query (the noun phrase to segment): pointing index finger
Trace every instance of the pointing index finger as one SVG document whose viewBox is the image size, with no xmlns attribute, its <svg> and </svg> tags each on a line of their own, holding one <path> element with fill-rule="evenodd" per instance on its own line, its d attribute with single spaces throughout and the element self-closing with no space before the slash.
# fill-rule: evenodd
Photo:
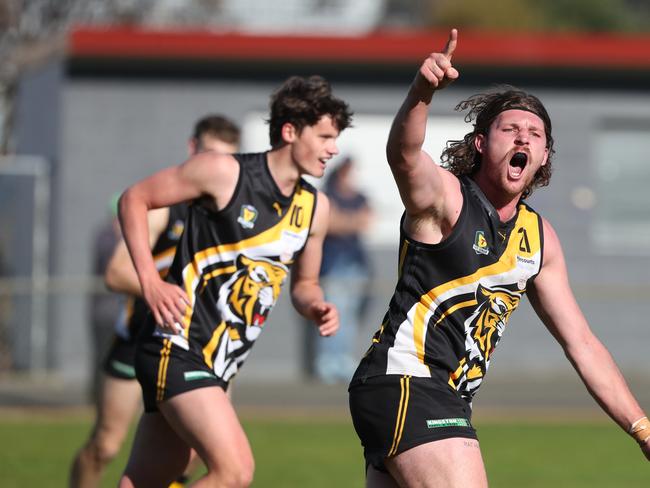
<svg viewBox="0 0 650 488">
<path fill-rule="evenodd" d="M 445 47 L 442 53 L 450 60 L 452 57 L 457 45 L 457 41 L 458 33 L 457 29 L 452 29 Z"/>
</svg>

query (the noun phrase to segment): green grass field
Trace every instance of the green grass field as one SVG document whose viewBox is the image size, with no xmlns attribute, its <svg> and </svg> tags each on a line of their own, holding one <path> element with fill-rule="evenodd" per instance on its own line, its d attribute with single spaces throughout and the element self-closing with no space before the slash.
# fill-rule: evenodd
<svg viewBox="0 0 650 488">
<path fill-rule="evenodd" d="M 487 420 L 477 422 L 478 429 L 491 487 L 650 488 L 650 468 L 634 442 L 611 423 L 595 421 L 578 423 L 556 420 L 518 420 L 513 421 Z M 363 486 L 363 461 L 360 445 L 347 417 L 315 418 L 299 415 L 292 418 L 246 414 L 243 423 L 253 446 L 257 466 L 254 487 L 358 487 Z M 28 416 L 14 413 L 0 415 L 0 487 L 65 487 L 71 458 L 88 433 L 91 417 L 87 411 L 68 413 L 37 412 Z M 103 486 L 115 486 L 127 456 L 126 449 L 107 471 Z"/>
</svg>

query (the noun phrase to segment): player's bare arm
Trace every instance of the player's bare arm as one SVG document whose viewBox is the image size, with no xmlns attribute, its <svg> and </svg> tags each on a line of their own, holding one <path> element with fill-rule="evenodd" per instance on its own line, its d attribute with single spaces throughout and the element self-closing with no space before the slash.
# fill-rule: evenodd
<svg viewBox="0 0 650 488">
<path fill-rule="evenodd" d="M 559 239 L 550 224 L 544 219 L 544 263 L 541 271 L 534 282 L 534 286 L 528 291 L 531 303 L 542 321 L 564 349 L 566 355 L 578 373 L 590 393 L 607 414 L 628 433 L 634 422 L 646 416 L 629 389 L 619 369 L 608 351 L 591 330 L 575 299 L 569 283 L 564 259 Z M 642 445 L 646 458 L 650 452 L 650 439 Z"/>
<path fill-rule="evenodd" d="M 317 325 L 322 336 L 333 335 L 339 328 L 338 312 L 332 304 L 324 301 L 324 295 L 319 282 L 319 276 L 323 242 L 327 232 L 329 217 L 329 201 L 323 193 L 319 191 L 317 201 L 316 210 L 309 237 L 303 251 L 295 263 L 291 273 L 291 296 L 294 307 L 300 314 L 313 321 Z"/>
<path fill-rule="evenodd" d="M 451 60 L 457 44 L 457 31 L 453 28 L 443 51 L 430 54 L 420 67 L 405 99 L 393 122 L 389 135 L 387 147 L 387 157 L 406 210 L 406 229 L 412 237 L 423 242 L 436 243 L 441 241 L 451 230 L 462 205 L 462 199 L 458 180 L 447 171 L 435 164 L 431 156 L 421 149 L 425 139 L 428 111 L 434 92 L 444 88 L 458 77 L 458 72 L 452 65 Z"/>
<path fill-rule="evenodd" d="M 142 288 L 143 295 L 157 323 L 164 329 L 170 332 L 180 333 L 182 320 L 189 299 L 181 288 L 163 281 L 158 274 L 151 252 L 147 218 L 148 210 L 169 206 L 201 197 L 205 197 L 211 200 L 216 209 L 223 208 L 232 196 L 236 185 L 239 169 L 238 163 L 232 156 L 209 152 L 196 155 L 181 165 L 162 170 L 128 188 L 120 199 L 119 211 L 123 234 Z"/>
<path fill-rule="evenodd" d="M 105 284 L 112 291 L 119 293 L 124 293 L 135 296 L 142 296 L 142 292 L 136 271 L 135 270 L 125 242 L 122 238 L 117 245 L 109 261 L 104 277 Z M 166 207 L 149 211 L 147 215 L 149 230 L 150 248 L 153 248 L 154 244 L 157 240 L 165 228 L 169 217 L 169 208 Z"/>
</svg>

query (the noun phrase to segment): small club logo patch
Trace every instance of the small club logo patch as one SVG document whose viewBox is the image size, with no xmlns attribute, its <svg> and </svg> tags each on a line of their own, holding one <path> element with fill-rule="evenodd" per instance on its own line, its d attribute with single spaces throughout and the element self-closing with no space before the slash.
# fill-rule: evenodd
<svg viewBox="0 0 650 488">
<path fill-rule="evenodd" d="M 470 423 L 467 419 L 463 418 L 450 418 L 448 419 L 444 419 L 426 420 L 427 426 L 430 429 L 434 428 L 457 427 L 471 427 Z"/>
<path fill-rule="evenodd" d="M 186 371 L 188 372 L 184 372 L 184 377 L 185 381 L 191 381 L 208 378 L 212 378 L 216 377 L 212 373 L 205 371 Z"/>
<path fill-rule="evenodd" d="M 475 233 L 475 240 L 473 246 L 472 246 L 476 254 L 481 254 L 485 255 L 489 254 L 489 249 L 487 240 L 486 240 L 484 231 L 480 230 Z"/>
<path fill-rule="evenodd" d="M 240 210 L 240 214 L 237 221 L 241 226 L 247 229 L 252 229 L 258 216 L 258 212 L 256 208 L 251 205 L 242 205 Z"/>
</svg>

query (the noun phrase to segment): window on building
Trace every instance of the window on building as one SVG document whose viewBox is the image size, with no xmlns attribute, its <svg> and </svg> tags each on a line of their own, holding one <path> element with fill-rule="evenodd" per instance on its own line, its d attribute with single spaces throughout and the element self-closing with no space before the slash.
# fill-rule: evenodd
<svg viewBox="0 0 650 488">
<path fill-rule="evenodd" d="M 598 131 L 595 145 L 596 189 L 598 200 L 595 210 L 593 231 L 593 241 L 597 252 L 605 254 L 634 255 L 650 255 L 650 120 L 607 120 Z"/>
</svg>

